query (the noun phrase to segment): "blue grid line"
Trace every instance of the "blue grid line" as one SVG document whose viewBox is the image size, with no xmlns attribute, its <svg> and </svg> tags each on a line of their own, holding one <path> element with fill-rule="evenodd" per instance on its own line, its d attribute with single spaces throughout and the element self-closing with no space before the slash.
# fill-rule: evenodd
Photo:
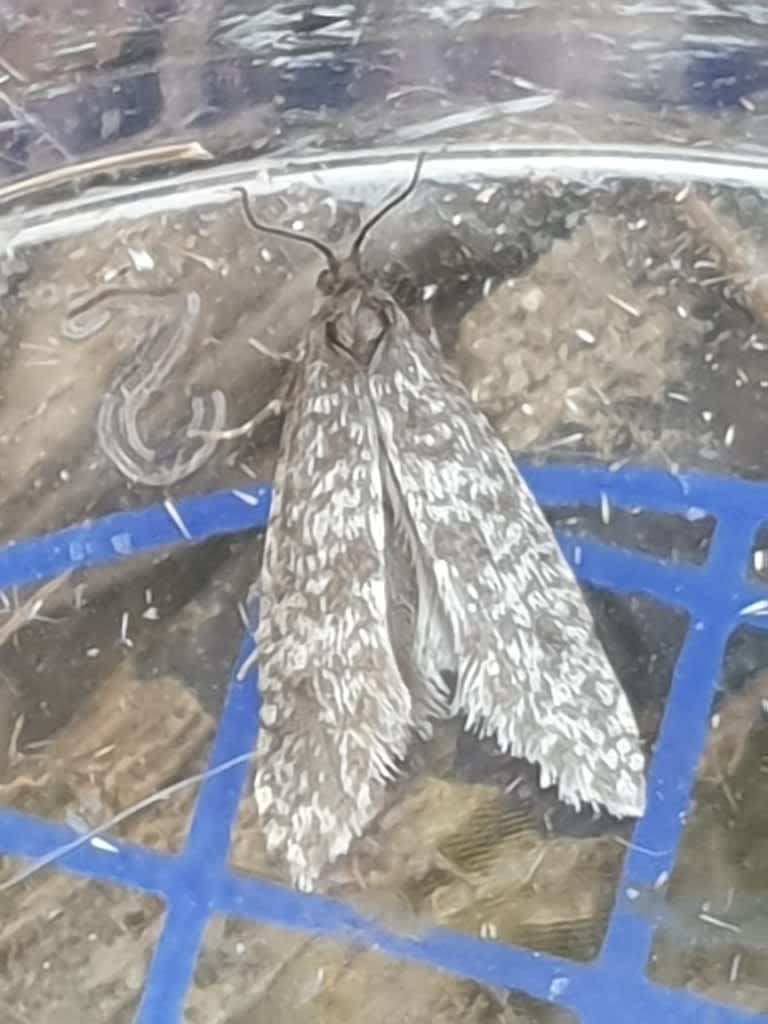
<svg viewBox="0 0 768 1024">
<path fill-rule="evenodd" d="M 672 871 L 692 791 L 697 763 L 706 739 L 710 710 L 727 641 L 734 628 L 744 589 L 743 574 L 758 524 L 745 519 L 729 530 L 720 519 L 711 538 L 706 566 L 708 579 L 698 600 L 690 602 L 691 618 L 674 673 L 649 772 L 647 811 L 633 831 L 633 843 L 624 862 L 619 891 L 651 885 L 663 874 Z M 599 958 L 607 970 L 619 971 L 619 965 L 633 964 L 640 971 L 647 962 L 653 939 L 653 928 L 638 918 L 629 927 L 622 917 L 611 916 Z"/>
<path fill-rule="evenodd" d="M 174 504 L 190 536 L 185 538 L 164 505 L 158 504 L 118 513 L 29 540 L 15 541 L 0 549 L 0 588 L 42 581 L 68 571 L 94 567 L 154 550 L 265 526 L 269 511 L 270 487 L 262 486 L 189 497 Z"/>
<path fill-rule="evenodd" d="M 109 837 L 109 843 L 115 848 L 115 852 L 106 852 L 89 845 L 82 845 L 56 859 L 56 867 L 78 875 L 133 888 L 149 893 L 161 895 L 172 889 L 176 870 L 175 857 Z M 51 849 L 57 849 L 79 837 L 71 828 L 4 807 L 0 812 L 0 853 L 35 861 L 46 856 Z"/>
<path fill-rule="evenodd" d="M 180 1018 L 184 998 L 190 982 L 208 918 L 215 904 L 215 895 L 222 876 L 226 871 L 232 824 L 235 820 L 248 767 L 244 762 L 229 771 L 210 777 L 203 782 L 196 803 L 183 854 L 173 888 L 168 891 L 168 911 L 161 935 L 155 949 L 137 1017 L 137 1024 L 170 1021 Z M 209 763 L 211 769 L 254 748 L 258 724 L 258 694 L 253 675 L 242 683 L 231 680 Z M 168 967 L 172 968 L 173 986 L 167 983 Z"/>
<path fill-rule="evenodd" d="M 549 998 L 582 1013 L 585 1024 L 604 1020 L 643 1021 L 663 1010 L 674 1020 L 707 1020 L 733 1024 L 764 1019 L 653 984 L 644 975 L 652 929 L 619 897 L 598 960 L 581 964 L 443 931 L 433 931 L 416 941 L 384 932 L 339 903 L 235 875 L 225 869 L 229 835 L 247 770 L 242 766 L 210 779 L 199 790 L 185 849 L 173 857 L 115 842 L 117 854 L 83 846 L 56 863 L 64 869 L 163 895 L 167 902 L 166 922 L 148 973 L 138 1024 L 157 1024 L 179 1019 L 207 920 L 212 912 L 229 913 L 276 925 L 349 938 L 397 956 L 426 963 L 481 982 L 523 989 L 540 998 Z M 686 606 L 692 620 L 676 669 L 649 778 L 649 810 L 635 830 L 633 847 L 625 860 L 622 884 L 644 884 L 673 865 L 696 763 L 704 739 L 711 699 L 728 635 L 737 623 L 768 625 L 760 616 L 743 616 L 740 609 L 768 593 L 767 588 L 746 581 L 745 570 L 754 536 L 768 510 L 768 486 L 690 474 L 683 477 L 632 468 L 615 471 L 586 467 L 526 468 L 525 473 L 542 504 L 594 505 L 596 496 L 603 492 L 613 506 L 684 515 L 714 515 L 719 519 L 704 566 L 668 563 L 596 541 L 561 535 L 561 542 L 582 579 L 628 593 L 647 592 L 663 602 Z M 74 567 L 101 564 L 148 550 L 186 542 L 165 507 L 123 513 L 0 550 L 0 587 L 42 579 Z M 176 505 L 192 541 L 266 525 L 270 490 L 260 487 L 186 499 Z M 243 684 L 232 681 L 209 763 L 214 766 L 252 747 L 257 725 L 258 694 L 252 677 Z M 32 858 L 73 837 L 71 830 L 10 811 L 0 812 L 0 850 Z"/>
<path fill-rule="evenodd" d="M 766 483 L 689 472 L 673 473 L 656 469 L 627 466 L 614 469 L 602 466 L 540 465 L 521 464 L 520 469 L 541 503 L 545 505 L 596 505 L 601 492 L 605 493 L 611 504 L 621 508 L 638 508 L 646 511 L 690 517 L 691 509 L 727 520 L 732 513 L 758 523 L 765 520 L 766 504 Z"/>
<path fill-rule="evenodd" d="M 200 514 L 201 497 L 182 499 L 174 505 L 190 536 L 185 538 L 161 504 L 110 516 L 93 524 L 98 539 L 90 543 L 82 541 L 87 528 L 75 527 L 0 548 L 0 589 L 37 582 L 68 571 L 106 564 L 151 551 L 207 540 L 215 536 L 265 527 L 268 519 L 269 498 L 263 487 L 239 491 L 259 499 L 257 504 L 251 506 L 227 490 L 205 496 L 214 515 L 208 524 Z M 705 578 L 705 567 L 683 563 L 663 563 L 647 555 L 602 542 L 575 536 L 565 531 L 556 531 L 564 550 L 575 562 L 577 548 L 582 564 L 578 567 L 580 576 L 589 582 L 615 589 L 630 579 L 635 592 L 642 590 L 668 603 L 685 599 L 695 601 Z"/>
</svg>

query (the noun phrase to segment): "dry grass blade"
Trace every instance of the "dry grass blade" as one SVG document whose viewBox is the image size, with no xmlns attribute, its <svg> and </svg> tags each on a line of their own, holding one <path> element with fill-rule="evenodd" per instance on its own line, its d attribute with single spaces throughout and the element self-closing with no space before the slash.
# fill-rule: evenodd
<svg viewBox="0 0 768 1024">
<path fill-rule="evenodd" d="M 213 155 L 198 142 L 154 146 L 71 164 L 20 179 L 0 188 L 0 203 L 8 203 L 29 195 L 36 194 L 79 179 L 86 179 L 105 174 L 117 174 L 127 171 L 182 162 L 202 161 L 213 159 Z"/>
<path fill-rule="evenodd" d="M 15 636 L 24 625 L 35 620 L 39 613 L 44 602 L 58 590 L 71 574 L 70 570 L 63 574 L 53 578 L 38 588 L 30 598 L 10 613 L 8 618 L 0 627 L 0 648 Z"/>
</svg>

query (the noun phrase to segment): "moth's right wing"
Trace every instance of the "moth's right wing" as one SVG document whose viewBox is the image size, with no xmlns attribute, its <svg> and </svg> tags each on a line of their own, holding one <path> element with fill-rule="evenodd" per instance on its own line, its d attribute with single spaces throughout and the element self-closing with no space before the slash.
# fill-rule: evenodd
<svg viewBox="0 0 768 1024">
<path fill-rule="evenodd" d="M 283 429 L 261 576 L 257 649 L 261 703 L 255 795 L 269 851 L 285 858 L 294 884 L 310 890 L 323 868 L 345 852 L 376 810 L 383 785 L 404 755 L 412 729 L 412 701 L 393 654 L 388 617 L 385 519 L 378 438 L 367 387 L 351 360 L 328 347 L 318 329 L 308 337 L 308 349 Z"/>
<path fill-rule="evenodd" d="M 599 639 L 582 592 L 542 512 L 506 449 L 441 353 L 436 340 L 417 333 L 401 313 L 394 309 L 395 328 L 379 347 L 369 379 L 374 407 L 393 485 L 413 551 L 431 571 L 428 587 L 438 595 L 439 613 L 427 620 L 429 631 L 417 662 L 432 673 L 436 638 L 439 663 L 458 673 L 454 706 L 482 736 L 492 735 L 502 750 L 539 764 L 543 786 L 557 781 L 560 798 L 573 805 L 602 805 L 618 816 L 642 814 L 645 802 L 644 759 L 632 710 Z"/>
</svg>

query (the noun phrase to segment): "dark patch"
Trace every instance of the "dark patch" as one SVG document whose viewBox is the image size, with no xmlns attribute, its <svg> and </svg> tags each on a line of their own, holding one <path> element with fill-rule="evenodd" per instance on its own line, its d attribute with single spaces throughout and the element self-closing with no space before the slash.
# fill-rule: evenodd
<svg viewBox="0 0 768 1024">
<path fill-rule="evenodd" d="M 196 545 L 136 558 L 131 561 L 92 569 L 71 580 L 84 583 L 84 607 L 57 609 L 52 621 L 32 621 L 3 647 L 3 673 L 10 686 L 20 694 L 25 716 L 24 743 L 44 739 L 74 717 L 85 700 L 127 657 L 133 658 L 143 676 L 177 674 L 197 691 L 204 705 L 215 713 L 220 708 L 231 669 L 242 641 L 243 627 L 237 612 L 237 602 L 244 599 L 248 584 L 257 578 L 259 568 L 258 537 L 232 535 Z M 127 635 L 134 646 L 127 648 L 121 641 L 121 625 L 125 613 L 129 614 Z M 146 618 L 148 606 L 157 609 L 156 617 Z M 147 603 L 146 592 L 151 591 L 151 604 Z M 40 614 L 49 614 L 46 606 Z"/>
<path fill-rule="evenodd" d="M 553 527 L 581 536 L 590 537 L 612 544 L 646 553 L 674 562 L 683 562 L 701 565 L 706 562 L 716 522 L 715 517 L 709 516 L 691 520 L 680 516 L 645 511 L 639 508 L 627 509 L 611 506 L 608 523 L 603 521 L 600 509 L 589 506 L 559 506 L 547 508 L 545 512 L 548 520 Z"/>
</svg>

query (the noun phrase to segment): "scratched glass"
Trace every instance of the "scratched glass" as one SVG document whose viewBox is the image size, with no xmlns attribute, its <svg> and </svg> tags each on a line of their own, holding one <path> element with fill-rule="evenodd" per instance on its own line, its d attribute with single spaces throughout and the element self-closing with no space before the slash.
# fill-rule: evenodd
<svg viewBox="0 0 768 1024">
<path fill-rule="evenodd" d="M 0 12 L 0 855 L 0 1010 L 9 1020 L 194 1021 L 398 1019 L 615 1022 L 618 1004 L 643 1021 L 706 1017 L 710 1001 L 756 1014 L 768 1012 L 764 859 L 768 604 L 768 415 L 765 14 L 758 4 L 693 0 L 677 3 L 361 0 L 336 4 L 164 0 L 45 8 L 18 0 Z M 525 472 L 581 582 L 600 640 L 630 701 L 649 763 L 648 810 L 638 823 L 566 808 L 534 767 L 450 720 L 405 750 L 372 820 L 304 898 L 293 890 L 285 860 L 268 849 L 253 792 L 256 692 L 253 676 L 227 681 L 251 655 L 268 494 L 281 438 L 280 399 L 295 370 L 322 263 L 314 249 L 252 228 L 235 188 L 246 188 L 255 219 L 313 237 L 340 255 L 368 215 L 407 181 L 419 151 L 427 156 L 417 190 L 367 238 L 363 264 L 423 334 L 434 327 L 446 357 Z M 190 777 L 190 783 L 110 828 L 110 816 Z M 196 777 L 208 764 L 221 769 L 206 789 Z"/>
</svg>

